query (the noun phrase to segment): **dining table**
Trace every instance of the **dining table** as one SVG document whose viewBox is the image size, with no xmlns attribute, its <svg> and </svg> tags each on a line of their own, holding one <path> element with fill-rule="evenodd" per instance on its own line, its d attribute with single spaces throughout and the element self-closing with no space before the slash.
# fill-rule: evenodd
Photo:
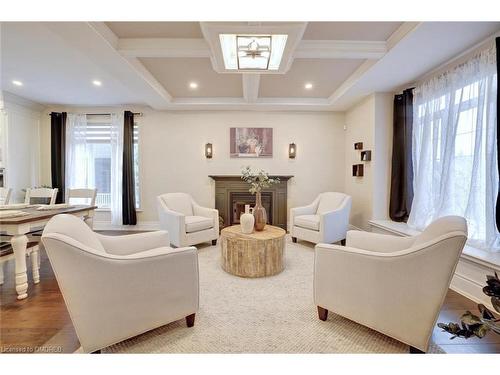
<svg viewBox="0 0 500 375">
<path fill-rule="evenodd" d="M 15 265 L 15 286 L 18 296 L 16 298 L 20 300 L 28 297 L 28 285 L 26 261 L 26 256 L 28 240 L 28 234 L 34 230 L 43 228 L 52 217 L 61 214 L 69 214 L 81 217 L 92 217 L 97 206 L 81 205 L 74 205 L 67 207 L 52 209 L 39 209 L 40 205 L 36 205 L 16 210 L 25 212 L 24 216 L 6 217 L 0 218 L 0 231 L 8 235 L 10 240 L 14 255 Z"/>
</svg>

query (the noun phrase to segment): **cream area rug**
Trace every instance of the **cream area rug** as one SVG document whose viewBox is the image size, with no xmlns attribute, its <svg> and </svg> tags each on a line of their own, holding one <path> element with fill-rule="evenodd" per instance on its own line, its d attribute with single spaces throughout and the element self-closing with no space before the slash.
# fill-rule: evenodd
<svg viewBox="0 0 500 375">
<path fill-rule="evenodd" d="M 379 333 L 330 312 L 327 322 L 318 320 L 316 307 L 313 302 L 313 271 L 314 249 L 312 244 L 303 243 L 293 244 L 287 235 L 285 270 L 278 275 L 266 278 L 250 279 L 230 275 L 220 268 L 220 246 L 199 247 L 200 299 L 200 308 L 197 313 L 194 327 L 188 329 L 184 319 L 167 325 L 107 348 L 102 352 L 115 353 L 408 353 L 408 346 Z M 436 351 L 434 345 L 430 351 Z"/>
</svg>

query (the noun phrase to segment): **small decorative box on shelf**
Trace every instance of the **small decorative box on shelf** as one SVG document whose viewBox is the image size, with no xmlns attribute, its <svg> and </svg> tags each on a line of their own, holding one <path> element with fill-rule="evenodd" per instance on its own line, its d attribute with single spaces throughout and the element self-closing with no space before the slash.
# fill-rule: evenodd
<svg viewBox="0 0 500 375">
<path fill-rule="evenodd" d="M 361 154 L 361 161 L 371 161 L 371 150 L 365 150 L 367 151 L 362 151 Z"/>
<path fill-rule="evenodd" d="M 364 165 L 362 164 L 356 164 L 354 165 L 353 166 L 353 176 L 356 177 L 362 177 L 363 175 L 364 169 Z"/>
<path fill-rule="evenodd" d="M 362 150 L 363 148 L 363 142 L 358 142 L 354 144 L 354 149 L 357 150 Z"/>
</svg>

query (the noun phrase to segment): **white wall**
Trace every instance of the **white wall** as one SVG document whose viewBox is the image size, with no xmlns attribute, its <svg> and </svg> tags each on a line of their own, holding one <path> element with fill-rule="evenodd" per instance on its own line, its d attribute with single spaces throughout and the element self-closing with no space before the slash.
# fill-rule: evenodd
<svg viewBox="0 0 500 375">
<path fill-rule="evenodd" d="M 127 107 L 127 109 L 144 112 L 143 116 L 138 118 L 140 134 L 141 195 L 143 212 L 138 213 L 139 222 L 148 222 L 157 221 L 156 204 L 156 196 L 165 192 L 185 191 L 191 194 L 200 204 L 213 207 L 214 203 L 215 184 L 207 175 L 227 174 L 238 175 L 242 167 L 246 165 L 264 169 L 271 174 L 295 175 L 288 183 L 289 191 L 288 207 L 310 203 L 321 191 L 343 191 L 344 185 L 345 152 L 344 147 L 344 115 L 339 113 L 273 112 L 230 112 L 226 111 L 188 112 L 169 112 Z M 229 158 L 229 127 L 272 127 L 274 143 L 273 158 L 257 159 Z M 44 181 L 50 178 L 50 119 L 46 118 L 43 123 L 42 146 L 43 169 L 42 173 Z M 70 112 L 94 113 L 119 112 L 125 108 L 65 108 Z M 295 160 L 288 159 L 288 146 L 291 141 L 297 143 L 297 156 Z M 212 143 L 214 150 L 213 159 L 206 159 L 204 155 L 204 145 L 208 142 Z M 109 220 L 109 215 L 99 214 L 95 221 Z"/>
<path fill-rule="evenodd" d="M 41 111 L 43 107 L 37 104 L 15 96 L 14 95 L 5 93 L 4 100 L 4 110 L 6 114 L 5 121 L 5 133 L 7 141 L 5 157 L 5 170 L 4 185 L 13 189 L 11 202 L 22 202 L 24 199 L 24 193 L 22 189 L 40 185 L 40 180 L 39 135 Z"/>
<path fill-rule="evenodd" d="M 345 177 L 345 192 L 352 196 L 353 202 L 351 214 L 351 224 L 357 228 L 369 230 L 368 221 L 372 219 L 388 219 L 388 210 L 390 186 L 390 178 L 392 147 L 392 108 L 393 94 L 377 93 L 369 96 L 346 112 L 346 125 L 347 129 L 345 135 L 346 162 Z M 360 162 L 360 151 L 354 149 L 355 142 L 363 142 L 363 150 L 372 150 L 372 160 L 367 162 Z M 364 177 L 352 177 L 352 164 L 364 164 Z"/>
</svg>

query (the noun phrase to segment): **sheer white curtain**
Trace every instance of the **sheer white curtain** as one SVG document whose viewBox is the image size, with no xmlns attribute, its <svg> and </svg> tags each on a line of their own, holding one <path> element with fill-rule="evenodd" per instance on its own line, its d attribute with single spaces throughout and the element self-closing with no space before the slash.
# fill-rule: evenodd
<svg viewBox="0 0 500 375">
<path fill-rule="evenodd" d="M 111 210 L 111 218 L 112 224 L 118 225 L 122 225 L 122 175 L 123 153 L 123 139 L 124 119 L 122 114 L 111 114 L 111 132 L 110 136 L 111 142 L 111 202 L 110 208 Z"/>
<path fill-rule="evenodd" d="M 496 149 L 496 62 L 494 45 L 475 55 L 462 64 L 417 86 L 414 91 L 413 141 L 414 197 L 408 224 L 418 229 L 422 229 L 436 218 L 447 215 L 460 215 L 467 219 L 469 231 L 469 243 L 474 246 L 493 251 L 500 251 L 500 235 L 495 224 L 495 206 L 498 187 L 498 175 Z"/>
<path fill-rule="evenodd" d="M 94 188 L 94 164 L 92 158 L 91 146 L 87 141 L 88 129 L 86 115 L 82 114 L 68 114 L 67 118 L 66 133 L 66 164 L 65 168 L 66 184 L 66 188 Z"/>
</svg>

